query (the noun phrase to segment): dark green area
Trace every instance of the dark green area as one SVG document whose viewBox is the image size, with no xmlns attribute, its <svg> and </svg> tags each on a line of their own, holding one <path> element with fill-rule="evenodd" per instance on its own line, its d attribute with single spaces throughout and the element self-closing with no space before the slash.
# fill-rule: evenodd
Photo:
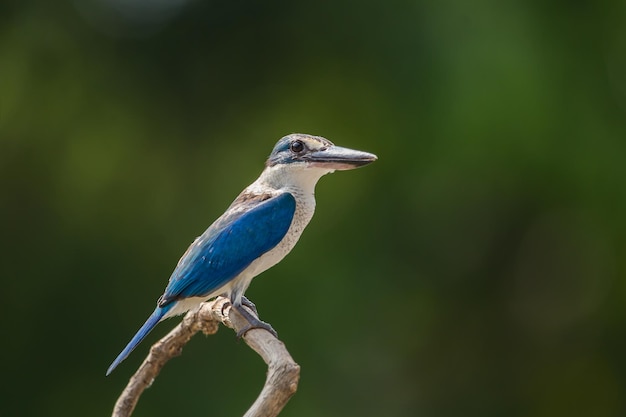
<svg viewBox="0 0 626 417">
<path fill-rule="evenodd" d="M 12 0 L 0 4 L 0 210 L 2 266 L 0 416 L 105 416 L 152 343 L 178 321 L 165 322 L 107 379 L 104 371 L 152 310 L 182 252 L 258 174 L 276 140 L 290 131 L 321 135 L 341 145 L 377 153 L 380 161 L 363 169 L 322 178 L 317 188 L 318 212 L 292 255 L 254 281 L 247 294 L 278 332 L 302 367 L 301 387 L 282 415 L 304 417 L 625 416 L 626 404 L 626 4 L 622 1 L 360 1 L 308 2 L 81 0 L 66 2 Z M 238 416 L 250 406 L 265 378 L 265 365 L 228 329 L 211 338 L 197 336 L 142 397 L 134 416 Z"/>
</svg>

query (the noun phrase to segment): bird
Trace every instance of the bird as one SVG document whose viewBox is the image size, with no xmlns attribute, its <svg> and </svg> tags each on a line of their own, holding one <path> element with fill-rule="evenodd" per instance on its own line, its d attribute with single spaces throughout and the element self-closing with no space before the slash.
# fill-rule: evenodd
<svg viewBox="0 0 626 417">
<path fill-rule="evenodd" d="M 271 326 L 249 313 L 243 306 L 248 306 L 256 312 L 255 306 L 244 295 L 253 278 L 281 261 L 293 248 L 314 214 L 315 206 L 315 186 L 320 178 L 329 173 L 361 167 L 377 160 L 377 156 L 371 153 L 341 147 L 320 136 L 295 133 L 283 137 L 277 142 L 266 161 L 265 166 L 259 178 L 241 192 L 223 214 L 195 239 L 180 259 L 175 268 L 162 295 L 158 298 L 156 308 L 106 371 L 107 376 L 126 358 L 159 322 L 200 307 L 201 303 L 220 295 L 228 298 L 233 306 L 248 322 L 249 326 L 238 333 L 238 338 L 252 328 L 263 328 L 276 335 Z"/>
</svg>

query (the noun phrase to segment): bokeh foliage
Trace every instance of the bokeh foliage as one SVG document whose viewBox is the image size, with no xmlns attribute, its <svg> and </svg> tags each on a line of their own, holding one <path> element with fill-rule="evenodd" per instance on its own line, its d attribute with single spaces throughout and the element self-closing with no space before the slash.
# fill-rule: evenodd
<svg viewBox="0 0 626 417">
<path fill-rule="evenodd" d="M 284 411 L 283 416 L 625 416 L 626 407 L 626 4 L 622 1 L 364 1 L 308 2 L 85 0 L 65 2 L 7 0 L 0 5 L 0 173 L 2 241 L 2 345 L 0 416 L 105 416 L 150 344 L 174 325 L 174 319 L 161 325 L 111 377 L 103 378 L 106 367 L 149 314 L 180 254 L 257 174 L 276 139 L 289 132 L 320 134 L 340 144 L 377 153 L 381 160 L 367 168 L 322 179 L 318 187 L 318 213 L 296 249 L 284 262 L 256 279 L 248 293 L 303 367 L 300 390 Z M 180 358 L 170 363 L 139 404 L 135 416 L 239 415 L 252 403 L 263 380 L 265 366 L 229 330 L 212 337 L 193 339 Z"/>
</svg>

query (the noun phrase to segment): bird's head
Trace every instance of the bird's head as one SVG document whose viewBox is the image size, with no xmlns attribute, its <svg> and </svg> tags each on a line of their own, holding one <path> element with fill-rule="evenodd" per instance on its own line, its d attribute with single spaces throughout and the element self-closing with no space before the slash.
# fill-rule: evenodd
<svg viewBox="0 0 626 417">
<path fill-rule="evenodd" d="M 328 173 L 337 170 L 348 170 L 363 166 L 377 160 L 376 155 L 369 153 L 337 146 L 328 140 L 322 137 L 303 134 L 291 134 L 280 139 L 275 146 L 266 163 L 267 168 L 282 165 L 288 167 L 307 169 Z"/>
</svg>

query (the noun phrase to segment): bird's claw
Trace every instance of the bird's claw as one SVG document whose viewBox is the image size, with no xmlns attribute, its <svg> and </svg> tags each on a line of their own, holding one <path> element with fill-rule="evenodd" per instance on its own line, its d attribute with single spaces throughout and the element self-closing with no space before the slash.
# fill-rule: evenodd
<svg viewBox="0 0 626 417">
<path fill-rule="evenodd" d="M 259 314 L 255 304 L 248 299 L 247 297 L 243 296 L 242 296 L 241 300 L 241 304 L 246 307 L 247 307 L 252 310 L 255 314 L 255 315 L 259 316 Z"/>
<path fill-rule="evenodd" d="M 236 338 L 242 338 L 249 331 L 253 329 L 263 329 L 267 331 L 272 334 L 275 338 L 278 338 L 277 332 L 275 331 L 271 325 L 265 322 L 259 320 L 257 324 L 250 324 L 237 332 L 236 336 L 238 337 Z"/>
<path fill-rule="evenodd" d="M 239 314 L 245 318 L 248 323 L 248 325 L 238 331 L 237 332 L 237 337 L 240 338 L 244 336 L 247 332 L 253 329 L 263 329 L 271 333 L 274 337 L 278 338 L 277 332 L 273 328 L 270 324 L 260 320 L 257 316 L 252 314 L 247 310 L 241 306 L 232 306 L 236 309 Z M 256 313 L 256 307 L 249 300 L 244 297 L 242 300 L 242 305 L 246 306 Z M 247 305 L 249 304 L 253 306 Z"/>
</svg>

